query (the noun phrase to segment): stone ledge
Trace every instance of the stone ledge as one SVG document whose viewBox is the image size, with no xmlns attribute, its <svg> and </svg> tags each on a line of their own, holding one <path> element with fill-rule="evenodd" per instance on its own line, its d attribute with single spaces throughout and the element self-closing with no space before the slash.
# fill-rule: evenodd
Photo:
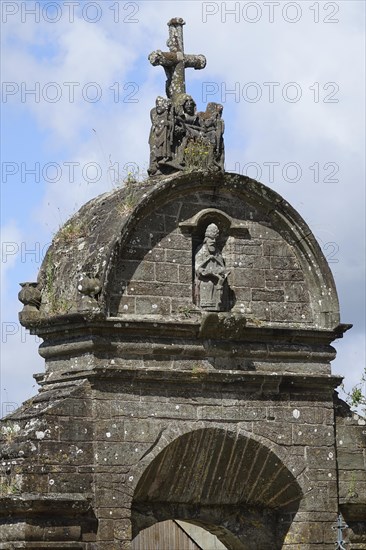
<svg viewBox="0 0 366 550">
<path fill-rule="evenodd" d="M 59 336 L 63 331 L 69 336 L 70 327 L 77 334 L 84 332 L 83 329 L 87 329 L 89 334 L 106 331 L 110 335 L 111 333 L 122 334 L 141 333 L 155 335 L 161 334 L 178 336 L 211 337 L 212 327 L 223 329 L 225 339 L 239 339 L 251 340 L 255 339 L 266 340 L 271 336 L 282 341 L 289 339 L 293 342 L 297 342 L 306 340 L 330 343 L 336 339 L 342 338 L 344 333 L 351 328 L 351 324 L 339 324 L 332 329 L 317 329 L 310 325 L 293 323 L 277 323 L 263 322 L 259 325 L 243 315 L 232 313 L 212 313 L 204 314 L 193 312 L 190 318 L 186 318 L 182 315 L 149 315 L 125 314 L 120 317 L 85 316 L 78 313 L 49 318 L 40 319 L 36 325 L 31 328 L 30 332 L 44 338 L 55 333 Z"/>
<path fill-rule="evenodd" d="M 102 321 L 95 319 L 89 322 L 79 315 L 70 315 L 66 318 L 57 318 L 46 326 L 38 325 L 37 334 L 45 340 L 39 350 L 40 355 L 46 359 L 75 356 L 99 353 L 116 355 L 116 345 L 121 347 L 121 356 L 127 356 L 123 347 L 138 343 L 134 352 L 155 338 L 155 348 L 168 343 L 173 355 L 180 355 L 184 337 L 184 346 L 204 346 L 208 343 L 211 349 L 217 348 L 229 353 L 233 342 L 236 347 L 244 346 L 242 352 L 247 353 L 245 346 L 264 348 L 254 352 L 256 357 L 267 358 L 275 359 L 316 360 L 328 362 L 334 359 L 335 351 L 330 345 L 336 338 L 340 338 L 350 325 L 339 325 L 333 330 L 315 330 L 310 327 L 248 326 L 244 316 L 210 314 L 203 317 L 201 323 L 195 319 L 165 318 L 161 316 L 150 318 L 143 316 L 127 316 L 123 319 L 115 318 Z M 144 350 L 143 354 L 149 355 L 149 350 Z M 152 352 L 157 356 L 157 348 Z"/>
<path fill-rule="evenodd" d="M 93 495 L 88 495 L 76 493 L 56 493 L 43 495 L 31 493 L 24 493 L 20 495 L 13 495 L 0 498 L 0 517 L 8 517 L 6 516 L 17 517 L 41 514 L 46 512 L 47 516 L 58 515 L 62 512 L 63 516 L 71 517 L 86 513 L 92 510 L 91 500 Z"/>
<path fill-rule="evenodd" d="M 21 549 L 32 549 L 37 550 L 46 549 L 55 550 L 78 549 L 82 549 L 86 548 L 85 543 L 54 542 L 7 542 L 5 543 L 0 543 L 0 550 Z M 8 545 L 11 544 L 11 546 Z"/>
<path fill-rule="evenodd" d="M 341 384 L 344 377 L 328 375 L 321 376 L 317 375 L 296 374 L 260 373 L 226 370 L 205 371 L 183 370 L 172 370 L 152 368 L 134 369 L 110 366 L 96 368 L 89 371 L 83 370 L 65 373 L 58 379 L 54 376 L 52 380 L 53 384 L 64 381 L 66 376 L 70 380 L 88 379 L 91 383 L 110 379 L 132 381 L 137 383 L 152 382 L 161 382 L 181 385 L 183 384 L 192 385 L 203 384 L 203 391 L 213 391 L 217 385 L 220 389 L 222 385 L 228 386 L 233 385 L 236 392 L 240 389 L 245 393 L 273 394 L 300 392 L 322 394 L 328 394 Z"/>
</svg>

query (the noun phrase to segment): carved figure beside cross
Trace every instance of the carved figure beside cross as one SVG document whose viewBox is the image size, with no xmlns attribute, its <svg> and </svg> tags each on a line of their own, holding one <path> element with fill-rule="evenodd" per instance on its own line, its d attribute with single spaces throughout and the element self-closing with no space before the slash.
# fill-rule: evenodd
<svg viewBox="0 0 366 550">
<path fill-rule="evenodd" d="M 186 93 L 185 68 L 203 69 L 206 65 L 206 58 L 202 55 L 189 55 L 184 53 L 183 34 L 183 26 L 186 22 L 181 18 L 173 18 L 168 22 L 169 32 L 169 38 L 167 42 L 170 52 L 154 51 L 149 56 L 149 60 L 152 65 L 163 67 L 167 77 L 166 86 L 167 100 L 161 97 L 157 99 L 156 106 L 151 112 L 151 119 L 152 125 L 149 139 L 150 151 L 150 162 L 148 174 L 152 176 L 169 174 L 175 171 L 196 169 L 218 171 L 224 171 L 224 145 L 223 141 L 224 123 L 221 117 L 223 106 L 216 103 L 208 103 L 205 113 L 197 113 L 195 100 Z"/>
<path fill-rule="evenodd" d="M 170 52 L 164 52 L 160 50 L 153 51 L 149 56 L 150 63 L 155 66 L 161 65 L 164 69 L 167 77 L 166 88 L 166 95 L 174 104 L 177 97 L 181 94 L 186 93 L 185 78 L 185 68 L 203 69 L 206 65 L 206 59 L 204 55 L 189 55 L 184 53 L 183 34 L 183 26 L 186 22 L 181 18 L 173 18 L 168 22 L 169 30 L 169 38 L 167 42 Z"/>
</svg>

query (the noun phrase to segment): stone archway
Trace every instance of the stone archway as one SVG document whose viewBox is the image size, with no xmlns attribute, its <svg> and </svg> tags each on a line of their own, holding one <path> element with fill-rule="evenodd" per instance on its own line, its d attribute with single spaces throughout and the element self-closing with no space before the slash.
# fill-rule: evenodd
<svg viewBox="0 0 366 550">
<path fill-rule="evenodd" d="M 140 531 L 156 523 L 170 519 L 187 521 L 201 526 L 217 536 L 220 541 L 230 550 L 249 550 L 263 548 L 280 549 L 290 525 L 289 519 L 297 510 L 303 494 L 295 478 L 277 455 L 262 443 L 237 433 L 217 428 L 207 428 L 189 432 L 177 438 L 160 452 L 145 469 L 135 489 L 132 507 L 133 537 L 137 536 Z"/>
</svg>

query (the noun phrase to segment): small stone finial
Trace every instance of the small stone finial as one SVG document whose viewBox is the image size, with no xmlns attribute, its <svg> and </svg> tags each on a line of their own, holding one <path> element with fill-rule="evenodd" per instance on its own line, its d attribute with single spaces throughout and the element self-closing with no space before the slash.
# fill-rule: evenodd
<svg viewBox="0 0 366 550">
<path fill-rule="evenodd" d="M 81 276 L 78 282 L 78 289 L 81 294 L 94 298 L 98 295 L 101 289 L 101 284 L 98 278 L 95 277 Z"/>
<path fill-rule="evenodd" d="M 78 281 L 77 288 L 81 295 L 81 300 L 79 308 L 78 307 L 79 311 L 99 311 L 99 305 L 97 299 L 97 297 L 101 290 L 102 286 L 100 280 L 96 277 L 92 277 L 85 275 L 81 275 Z"/>
<path fill-rule="evenodd" d="M 28 323 L 37 319 L 41 316 L 39 311 L 41 304 L 42 295 L 37 282 L 23 282 L 25 283 L 20 283 L 21 289 L 18 295 L 18 299 L 24 306 L 22 310 L 19 314 L 19 318 L 21 323 L 25 325 Z"/>
<path fill-rule="evenodd" d="M 41 302 L 41 292 L 38 287 L 38 282 L 23 282 L 25 283 L 20 283 L 21 289 L 18 295 L 18 298 L 24 306 L 23 312 L 25 310 L 39 310 Z"/>
</svg>

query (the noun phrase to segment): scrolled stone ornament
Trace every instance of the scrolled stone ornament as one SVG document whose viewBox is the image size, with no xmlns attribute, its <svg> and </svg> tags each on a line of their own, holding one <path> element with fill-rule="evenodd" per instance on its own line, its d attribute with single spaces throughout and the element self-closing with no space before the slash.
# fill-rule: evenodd
<svg viewBox="0 0 366 550">
<path fill-rule="evenodd" d="M 98 278 L 95 277 L 81 276 L 78 282 L 78 289 L 81 294 L 94 298 L 98 295 L 101 290 L 101 284 Z"/>
<path fill-rule="evenodd" d="M 25 283 L 20 283 L 21 289 L 18 294 L 18 298 L 24 306 L 23 311 L 32 311 L 36 310 L 38 311 L 41 304 L 41 292 L 38 287 L 38 282 L 23 282 Z"/>
<path fill-rule="evenodd" d="M 37 282 L 23 282 L 25 283 L 20 283 L 21 289 L 18 294 L 18 299 L 24 306 L 22 310 L 19 314 L 19 319 L 22 324 L 30 323 L 34 320 L 37 320 L 40 316 L 39 307 L 40 309 L 42 295 Z"/>
<path fill-rule="evenodd" d="M 78 307 L 78 311 L 83 312 L 98 312 L 100 308 L 98 302 L 97 297 L 101 290 L 102 286 L 100 280 L 96 277 L 92 277 L 85 275 L 81 275 L 78 280 L 77 289 L 81 295 L 81 299 Z"/>
</svg>

